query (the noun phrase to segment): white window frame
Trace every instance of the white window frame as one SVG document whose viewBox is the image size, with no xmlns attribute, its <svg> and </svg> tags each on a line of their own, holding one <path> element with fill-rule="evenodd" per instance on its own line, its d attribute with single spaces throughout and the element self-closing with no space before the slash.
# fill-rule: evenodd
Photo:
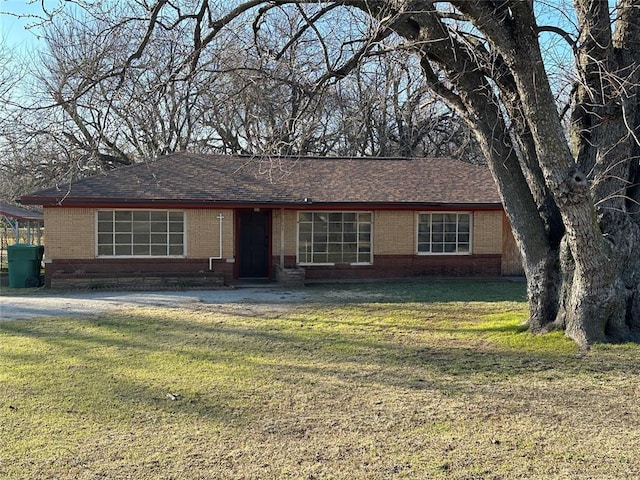
<svg viewBox="0 0 640 480">
<path fill-rule="evenodd" d="M 305 266 L 333 266 L 337 263 L 343 263 L 356 266 L 360 265 L 365 266 L 373 264 L 373 255 L 374 247 L 373 243 L 374 237 L 374 213 L 371 211 L 298 211 L 297 216 L 296 243 L 296 261 L 298 265 Z M 368 261 L 364 262 L 359 261 L 353 262 L 315 262 L 301 261 L 300 254 L 301 241 L 300 228 L 301 223 L 308 223 L 306 222 L 301 222 L 301 214 L 323 215 L 340 214 L 344 216 L 346 214 L 356 214 L 356 229 L 355 233 L 356 237 L 356 259 L 360 256 L 359 250 L 361 246 L 369 245 L 369 252 Z M 369 225 L 369 241 L 360 241 L 360 233 L 367 233 L 361 230 L 361 225 L 365 224 Z M 359 222 L 359 214 L 367 214 L 371 217 L 369 222 Z M 311 247 L 313 250 L 313 239 L 314 233 L 313 228 L 314 222 L 311 220 L 312 230 L 311 234 L 312 238 Z M 352 244 L 352 242 L 346 242 L 342 241 L 341 244 Z M 338 243 L 336 242 L 329 242 L 327 238 L 327 248 L 330 243 Z M 313 261 L 313 256 L 316 252 L 310 251 Z M 328 230 L 327 237 L 330 234 Z M 327 251 L 327 254 L 331 253 Z"/>
<path fill-rule="evenodd" d="M 187 216 L 185 210 L 165 209 L 128 209 L 124 208 L 106 209 L 96 209 L 95 218 L 95 254 L 96 258 L 143 258 L 147 259 L 151 258 L 185 258 L 187 255 Z M 133 254 L 121 255 L 115 254 L 115 248 L 116 244 L 115 237 L 116 233 L 115 222 L 115 216 L 116 212 L 124 212 L 122 211 L 135 213 L 138 212 L 163 213 L 167 215 L 166 219 L 167 227 L 165 232 L 159 232 L 158 235 L 164 233 L 167 238 L 167 249 L 170 245 L 169 235 L 173 234 L 175 235 L 181 232 L 171 232 L 169 214 L 172 213 L 180 213 L 182 216 L 182 253 L 178 254 L 155 255 L 137 254 Z M 108 212 L 112 214 L 112 223 L 115 225 L 110 233 L 114 236 L 111 244 L 114 248 L 114 254 L 110 255 L 99 253 L 100 244 L 98 236 L 106 234 L 99 231 L 99 217 L 101 212 Z M 133 237 L 134 231 L 131 232 L 132 237 L 131 244 L 133 253 Z M 149 243 L 150 247 L 155 244 Z"/>
<path fill-rule="evenodd" d="M 473 223 L 474 217 L 473 212 L 467 211 L 422 211 L 416 212 L 415 221 L 415 239 L 416 255 L 438 255 L 472 255 L 473 251 Z M 456 247 L 456 251 L 452 252 L 446 252 L 420 251 L 420 216 L 423 215 L 441 215 L 456 215 L 456 238 L 455 243 Z M 468 251 L 458 251 L 459 239 L 460 232 L 458 231 L 459 223 L 458 218 L 462 215 L 467 215 L 469 218 L 469 238 L 468 242 L 469 246 Z M 429 244 L 433 247 L 433 240 L 430 240 Z M 431 235 L 433 236 L 433 230 L 430 228 Z"/>
</svg>

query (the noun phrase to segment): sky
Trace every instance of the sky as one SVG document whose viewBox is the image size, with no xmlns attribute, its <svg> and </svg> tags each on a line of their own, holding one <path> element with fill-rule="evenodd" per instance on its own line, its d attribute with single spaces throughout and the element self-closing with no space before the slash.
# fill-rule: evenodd
<svg viewBox="0 0 640 480">
<path fill-rule="evenodd" d="M 42 13 L 41 6 L 43 2 L 46 8 L 53 8 L 59 4 L 58 0 L 22 0 L 0 0 L 0 42 L 11 49 L 30 50 L 36 49 L 38 44 L 37 29 L 35 25 L 31 30 L 26 27 L 36 24 L 36 19 L 28 15 L 37 15 Z"/>
</svg>

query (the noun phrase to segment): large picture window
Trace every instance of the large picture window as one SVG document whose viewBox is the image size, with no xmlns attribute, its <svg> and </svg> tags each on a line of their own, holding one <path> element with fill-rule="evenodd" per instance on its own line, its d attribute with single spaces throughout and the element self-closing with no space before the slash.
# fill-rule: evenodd
<svg viewBox="0 0 640 480">
<path fill-rule="evenodd" d="M 471 213 L 419 213 L 418 218 L 417 247 L 418 253 L 427 254 L 471 254 Z"/>
<path fill-rule="evenodd" d="M 337 263 L 362 264 L 370 264 L 372 260 L 372 212 L 300 212 L 298 219 L 298 263 L 305 264 L 333 264 Z"/>
<path fill-rule="evenodd" d="M 114 211 L 98 211 L 97 218 L 97 256 L 184 256 L 184 212 L 178 211 L 112 210 Z"/>
</svg>

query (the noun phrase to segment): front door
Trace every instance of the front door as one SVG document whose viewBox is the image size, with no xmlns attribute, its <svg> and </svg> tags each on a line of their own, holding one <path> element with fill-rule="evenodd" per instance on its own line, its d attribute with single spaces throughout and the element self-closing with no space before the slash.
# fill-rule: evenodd
<svg viewBox="0 0 640 480">
<path fill-rule="evenodd" d="M 269 255 L 270 211 L 261 211 L 247 210 L 238 212 L 238 274 L 240 278 L 264 278 L 269 276 Z"/>
</svg>

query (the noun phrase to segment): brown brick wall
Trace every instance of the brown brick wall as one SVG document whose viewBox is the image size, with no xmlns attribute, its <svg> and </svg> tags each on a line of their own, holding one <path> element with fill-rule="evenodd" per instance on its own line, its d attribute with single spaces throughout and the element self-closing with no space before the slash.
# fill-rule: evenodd
<svg viewBox="0 0 640 480">
<path fill-rule="evenodd" d="M 149 259 L 143 258 L 111 258 L 105 259 L 96 258 L 92 259 L 55 259 L 45 265 L 45 283 L 50 286 L 52 276 L 63 276 L 74 274 L 80 277 L 90 277 L 94 273 L 96 277 L 104 278 L 104 274 L 173 274 L 181 274 L 210 273 L 208 258 L 194 259 L 156 258 Z M 228 263 L 224 260 L 215 260 L 213 264 L 213 272 L 223 273 L 225 283 L 230 284 L 233 279 L 233 264 Z"/>
<path fill-rule="evenodd" d="M 473 218 L 473 246 L 472 250 L 474 254 L 501 254 L 502 250 L 502 229 L 503 215 L 502 211 L 479 211 L 474 213 Z"/>
<path fill-rule="evenodd" d="M 224 259 L 234 257 L 234 214 L 233 210 L 210 210 L 201 209 L 197 210 L 185 210 L 187 239 L 187 258 L 192 258 L 215 257 L 220 256 L 219 232 L 220 228 L 220 221 L 217 216 L 223 214 L 222 227 L 223 236 L 222 255 Z"/>
<path fill-rule="evenodd" d="M 501 266 L 500 255 L 441 256 L 391 255 L 381 255 L 375 257 L 373 265 L 366 266 L 338 265 L 332 267 L 315 266 L 305 267 L 307 280 L 350 279 L 385 278 L 394 278 L 424 276 L 501 276 Z"/>
<path fill-rule="evenodd" d="M 45 249 L 45 257 L 53 259 L 67 258 L 82 259 L 95 258 L 95 210 L 87 208 L 44 208 L 44 221 L 47 238 L 47 243 Z"/>
<path fill-rule="evenodd" d="M 416 253 L 416 221 L 415 212 L 411 211 L 376 211 L 374 219 L 374 254 L 379 255 L 411 255 Z"/>
<path fill-rule="evenodd" d="M 209 271 L 208 257 L 219 256 L 219 214 L 223 213 L 223 259 L 214 261 L 214 271 L 224 272 L 226 283 L 233 283 L 233 264 L 226 260 L 235 257 L 234 214 L 233 210 L 186 210 L 187 258 L 181 259 L 148 258 L 104 259 L 95 258 L 95 210 L 82 208 L 47 208 L 45 212 L 47 239 L 46 257 L 53 262 L 47 265 L 47 279 L 57 272 L 67 274 L 77 272 L 91 273 L 120 272 L 196 273 Z M 307 267 L 307 279 L 376 278 L 427 275 L 468 276 L 501 275 L 501 254 L 503 239 L 503 213 L 499 211 L 475 212 L 473 223 L 473 255 L 415 255 L 415 211 L 376 211 L 374 217 L 374 264 L 370 266 L 337 265 L 332 267 Z M 272 257 L 274 266 L 280 264 L 281 216 L 284 213 L 285 239 L 285 266 L 294 266 L 296 261 L 297 211 L 274 209 L 272 216 Z"/>
<path fill-rule="evenodd" d="M 278 258 L 278 264 L 281 251 L 281 219 L 284 218 L 284 230 L 285 234 L 284 241 L 284 255 L 296 255 L 297 243 L 297 224 L 298 212 L 291 210 L 283 210 L 277 209 L 272 211 L 272 255 Z"/>
</svg>

